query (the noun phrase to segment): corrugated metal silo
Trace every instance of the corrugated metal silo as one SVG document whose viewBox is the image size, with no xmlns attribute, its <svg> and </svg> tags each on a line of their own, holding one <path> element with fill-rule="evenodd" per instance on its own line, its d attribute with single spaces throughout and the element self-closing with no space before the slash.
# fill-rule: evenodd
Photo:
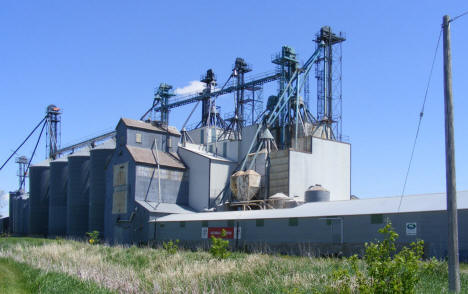
<svg viewBox="0 0 468 294">
<path fill-rule="evenodd" d="M 49 214 L 49 236 L 62 236 L 66 235 L 67 213 L 68 168 L 68 164 L 67 157 L 63 157 L 50 162 L 50 181 Z"/>
<path fill-rule="evenodd" d="M 30 210 L 29 229 L 31 235 L 47 235 L 48 231 L 49 200 L 49 189 L 50 167 L 50 160 L 48 159 L 38 164 L 34 165 L 29 168 L 30 202 Z"/>
<path fill-rule="evenodd" d="M 21 236 L 29 234 L 29 218 L 30 214 L 29 205 L 29 194 L 19 193 L 13 199 L 13 214 L 11 218 L 13 222 L 12 225 L 12 233 L 16 235 L 21 235 Z"/>
<path fill-rule="evenodd" d="M 104 231 L 104 219 L 105 199 L 106 195 L 105 191 L 106 181 L 106 166 L 115 148 L 115 140 L 110 139 L 90 151 L 90 185 L 89 204 L 88 227 L 88 231 L 99 231 L 102 235 Z"/>
<path fill-rule="evenodd" d="M 79 152 L 72 154 L 68 157 L 68 179 L 67 202 L 67 235 L 71 237 L 84 238 L 88 229 L 89 197 L 89 184 L 90 162 L 90 154 L 88 150 L 80 150 Z"/>
</svg>

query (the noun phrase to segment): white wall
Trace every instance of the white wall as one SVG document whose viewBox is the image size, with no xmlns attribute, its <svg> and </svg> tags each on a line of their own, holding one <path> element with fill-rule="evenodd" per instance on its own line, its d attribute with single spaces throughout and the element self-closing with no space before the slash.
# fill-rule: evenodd
<svg viewBox="0 0 468 294">
<path fill-rule="evenodd" d="M 312 138 L 312 153 L 307 153 L 290 151 L 290 159 L 289 164 L 290 170 L 289 177 L 289 194 L 303 197 L 308 187 L 316 184 L 320 184 L 326 189 L 330 191 L 330 200 L 334 201 L 339 200 L 349 200 L 351 192 L 351 173 L 350 168 L 351 160 L 350 155 L 351 147 L 349 144 L 317 138 Z"/>
<path fill-rule="evenodd" d="M 242 161 L 246 155 L 258 128 L 258 124 L 253 125 L 242 128 L 242 139 L 239 154 L 239 161 Z M 255 152 L 257 150 L 251 150 L 251 152 Z M 254 146 L 255 148 L 255 143 Z"/>
<path fill-rule="evenodd" d="M 236 164 L 228 162 L 221 161 L 211 160 L 210 177 L 210 198 L 212 202 L 224 188 L 228 185 L 230 180 L 230 176 L 234 169 Z M 229 187 L 224 191 L 229 193 Z"/>
<path fill-rule="evenodd" d="M 196 210 L 201 211 L 208 207 L 209 198 L 208 200 L 210 181 L 208 176 L 209 174 L 209 168 L 210 160 L 203 156 L 192 151 L 187 150 L 181 147 L 179 147 L 178 151 L 179 155 L 188 168 L 189 176 L 189 206 Z"/>
</svg>

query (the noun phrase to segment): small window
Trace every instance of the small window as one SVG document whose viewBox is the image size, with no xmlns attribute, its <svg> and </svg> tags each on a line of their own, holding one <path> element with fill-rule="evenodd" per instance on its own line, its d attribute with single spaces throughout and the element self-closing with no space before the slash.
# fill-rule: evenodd
<svg viewBox="0 0 468 294">
<path fill-rule="evenodd" d="M 166 225 L 164 223 L 160 223 L 160 227 L 162 228 Z"/>
<path fill-rule="evenodd" d="M 209 145 L 209 152 L 212 153 L 213 153 L 213 145 Z"/>
<path fill-rule="evenodd" d="M 208 227 L 208 221 L 202 221 L 202 227 Z"/>
<path fill-rule="evenodd" d="M 291 226 L 298 226 L 298 218 L 289 218 L 288 225 Z"/>
<path fill-rule="evenodd" d="M 259 227 L 263 227 L 264 225 L 264 219 L 257 219 L 256 222 L 256 226 Z"/>
<path fill-rule="evenodd" d="M 180 223 L 179 221 L 179 225 L 181 228 L 185 228 L 185 222 L 181 221 Z"/>
<path fill-rule="evenodd" d="M 234 220 L 228 220 L 227 222 L 227 226 L 230 227 L 234 227 Z"/>
<path fill-rule="evenodd" d="M 136 138 L 135 136 L 136 140 L 136 143 L 140 143 L 141 145 L 142 141 L 142 137 L 141 133 L 136 133 Z"/>
<path fill-rule="evenodd" d="M 383 215 L 381 214 L 374 214 L 370 216 L 371 220 L 371 224 L 383 224 Z"/>
</svg>

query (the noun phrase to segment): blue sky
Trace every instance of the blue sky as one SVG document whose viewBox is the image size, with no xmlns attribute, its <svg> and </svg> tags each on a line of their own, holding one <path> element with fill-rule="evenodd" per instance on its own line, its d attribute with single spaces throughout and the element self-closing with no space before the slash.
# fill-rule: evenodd
<svg viewBox="0 0 468 294">
<path fill-rule="evenodd" d="M 343 133 L 350 138 L 352 146 L 352 193 L 361 197 L 400 195 L 402 188 L 432 59 L 443 14 L 454 16 L 468 10 L 466 1 L 287 1 L 9 1 L 0 3 L 0 67 L 1 131 L 0 158 L 2 163 L 42 117 L 47 105 L 53 103 L 62 108 L 62 146 L 113 129 L 120 117 L 139 118 L 151 104 L 154 90 L 162 81 L 181 89 L 197 79 L 209 68 L 213 68 L 221 84 L 228 76 L 236 57 L 241 56 L 253 67 L 252 75 L 275 69 L 270 58 L 285 45 L 293 46 L 303 61 L 314 51 L 314 36 L 324 24 L 346 34 L 347 40 L 343 45 Z M 406 191 L 408 194 L 445 191 L 442 55 L 439 50 L 426 106 L 425 114 Z M 468 72 L 468 16 L 452 23 L 453 76 L 457 177 L 457 190 L 468 190 L 468 119 L 467 114 Z M 17 188 L 16 165 L 12 161 L 0 173 L 0 190 L 9 191 Z M 184 107 L 171 112 L 171 124 L 180 127 L 191 108 Z M 232 111 L 228 106 L 234 97 L 228 95 L 219 99 L 225 113 Z M 34 146 L 34 139 L 18 153 L 29 156 Z M 45 159 L 45 143 L 41 143 L 35 162 Z M 315 83 L 311 83 L 311 98 L 315 96 Z M 270 94 L 265 90 L 264 99 Z"/>
</svg>

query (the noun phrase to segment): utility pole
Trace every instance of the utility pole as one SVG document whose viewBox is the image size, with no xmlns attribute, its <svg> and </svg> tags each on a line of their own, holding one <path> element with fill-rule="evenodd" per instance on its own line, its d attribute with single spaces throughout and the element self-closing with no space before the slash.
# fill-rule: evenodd
<svg viewBox="0 0 468 294">
<path fill-rule="evenodd" d="M 444 51 L 444 81 L 445 127 L 446 168 L 446 184 L 447 202 L 448 224 L 448 266 L 449 288 L 450 292 L 460 293 L 459 259 L 458 236 L 457 202 L 456 191 L 455 154 L 453 119 L 452 82 L 451 50 L 450 39 L 450 19 L 448 15 L 443 16 L 443 33 L 444 37 L 443 41 Z"/>
</svg>

